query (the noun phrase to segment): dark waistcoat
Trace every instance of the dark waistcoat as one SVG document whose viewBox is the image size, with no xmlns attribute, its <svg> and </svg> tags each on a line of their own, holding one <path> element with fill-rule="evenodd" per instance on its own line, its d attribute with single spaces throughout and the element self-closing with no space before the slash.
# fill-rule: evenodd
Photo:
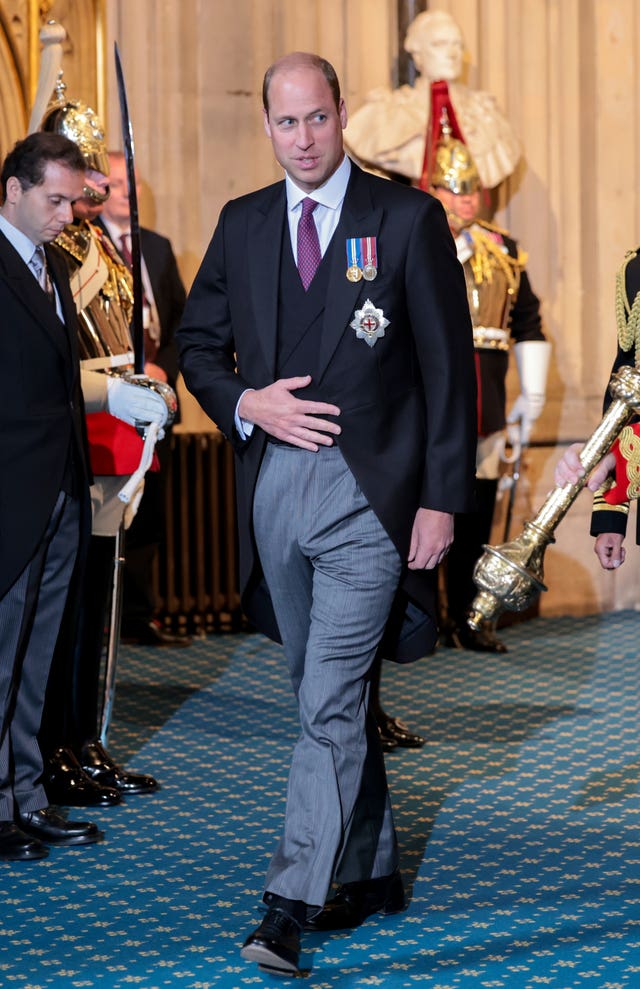
<svg viewBox="0 0 640 989">
<path fill-rule="evenodd" d="M 307 291 L 303 287 L 293 256 L 288 224 L 284 223 L 281 258 L 278 311 L 277 379 L 310 374 L 315 383 L 321 330 L 329 278 L 333 240 L 331 241 Z M 305 397 L 316 399 L 316 394 L 311 394 L 312 384 L 309 390 L 305 389 Z"/>
</svg>

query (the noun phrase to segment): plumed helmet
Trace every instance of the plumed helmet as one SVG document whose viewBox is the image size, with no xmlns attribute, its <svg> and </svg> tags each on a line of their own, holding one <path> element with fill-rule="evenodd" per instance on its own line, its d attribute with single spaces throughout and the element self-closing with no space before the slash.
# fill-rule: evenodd
<svg viewBox="0 0 640 989">
<path fill-rule="evenodd" d="M 58 78 L 55 94 L 44 114 L 40 127 L 42 131 L 52 132 L 65 136 L 78 146 L 85 160 L 86 167 L 108 176 L 110 169 L 103 125 L 94 110 L 82 101 L 66 99 L 66 88 L 60 71 Z M 86 186 L 85 195 L 98 202 L 104 202 L 108 196 Z"/>
<path fill-rule="evenodd" d="M 452 129 L 449 123 L 446 107 L 443 107 L 440 121 L 441 127 L 441 135 L 436 146 L 431 182 L 433 186 L 447 189 L 455 194 L 469 194 L 478 190 L 481 186 L 479 175 L 476 165 L 466 145 L 461 141 L 452 136 Z"/>
</svg>

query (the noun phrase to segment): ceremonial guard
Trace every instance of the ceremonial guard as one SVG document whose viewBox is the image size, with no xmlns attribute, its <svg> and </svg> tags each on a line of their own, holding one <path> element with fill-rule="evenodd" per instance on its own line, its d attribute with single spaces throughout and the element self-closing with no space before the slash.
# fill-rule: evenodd
<svg viewBox="0 0 640 989">
<path fill-rule="evenodd" d="M 615 570 L 625 562 L 626 550 L 623 544 L 626 535 L 630 501 L 640 498 L 640 422 L 637 413 L 622 429 L 610 450 L 588 476 L 587 487 L 595 493 L 591 523 L 591 535 L 596 537 L 594 550 L 603 569 Z M 634 368 L 637 374 L 640 346 L 640 249 L 628 252 L 616 278 L 617 351 L 605 396 L 603 409 L 606 419 L 613 399 L 612 386 L 618 371 L 624 374 L 624 367 Z M 565 452 L 555 469 L 555 483 L 561 487 L 578 482 L 587 473 L 580 457 L 583 444 L 573 444 Z M 636 513 L 636 543 L 640 544 L 640 514 Z M 634 389 L 627 378 L 621 390 L 632 396 Z M 601 450 L 607 450 L 603 442 Z"/>
<path fill-rule="evenodd" d="M 78 315 L 78 341 L 83 372 L 92 372 L 91 380 L 101 379 L 110 396 L 110 412 L 87 415 L 92 472 L 92 535 L 86 559 L 76 568 L 74 592 L 70 596 L 56 650 L 49 686 L 41 739 L 48 756 L 45 784 L 50 798 L 69 805 L 114 804 L 124 795 L 157 790 L 157 781 L 151 776 L 127 772 L 115 763 L 100 740 L 100 712 L 113 696 L 113 682 L 100 685 L 105 625 L 109 625 L 108 658 L 114 659 L 119 634 L 118 577 L 122 528 L 130 523 L 142 493 L 145 468 L 153 457 L 153 442 L 158 431 L 176 411 L 175 394 L 167 385 L 133 373 L 134 354 L 129 326 L 133 308 L 132 277 L 105 232 L 92 223 L 108 195 L 109 162 L 101 123 L 92 109 L 78 100 L 68 101 L 60 78 L 55 98 L 42 119 L 41 130 L 62 134 L 78 145 L 88 166 L 83 197 L 74 203 L 74 219 L 54 242 L 66 264 Z M 158 428 L 144 440 L 136 427 L 137 415 L 118 419 L 118 397 L 124 386 L 128 397 L 134 389 L 138 401 L 150 409 L 147 418 L 154 420 Z M 114 661 L 108 675 L 113 680 Z"/>
<path fill-rule="evenodd" d="M 550 348 L 542 329 L 539 299 L 533 293 L 526 270 L 526 256 L 507 232 L 479 217 L 482 189 L 477 167 L 466 145 L 452 131 L 450 120 L 451 105 L 438 107 L 440 131 L 431 168 L 431 189 L 444 205 L 460 261 L 463 266 L 473 326 L 478 393 L 478 438 L 476 468 L 477 512 L 456 517 L 454 541 L 446 563 L 447 616 L 444 641 L 450 646 L 501 653 L 507 649 L 488 626 L 474 633 L 466 625 L 466 614 L 476 592 L 472 569 L 489 539 L 495 506 L 501 459 L 505 450 L 505 426 L 514 445 L 527 446 L 532 427 L 544 407 Z M 507 416 L 506 409 L 506 380 L 512 344 L 522 391 Z"/>
<path fill-rule="evenodd" d="M 630 501 L 638 498 L 640 493 L 640 425 L 637 417 L 623 429 L 612 450 L 616 462 L 612 477 L 595 493 L 591 526 L 591 535 L 598 537 L 601 544 L 607 536 L 609 544 L 615 539 L 615 546 L 606 545 L 601 553 L 597 551 L 603 565 L 612 557 L 625 559 L 622 543 L 626 533 Z M 629 252 L 617 274 L 616 291 L 617 351 L 612 370 L 612 375 L 624 366 L 637 367 L 640 350 L 640 248 Z M 636 541 L 640 544 L 640 515 L 636 516 Z M 611 395 L 607 388 L 603 412 L 611 404 Z"/>
</svg>

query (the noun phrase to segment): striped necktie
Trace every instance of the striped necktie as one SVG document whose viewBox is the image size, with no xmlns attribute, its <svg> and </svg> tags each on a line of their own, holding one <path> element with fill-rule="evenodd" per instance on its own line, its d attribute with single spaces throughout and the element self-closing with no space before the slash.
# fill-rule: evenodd
<svg viewBox="0 0 640 989">
<path fill-rule="evenodd" d="M 52 282 L 48 272 L 46 258 L 43 246 L 39 245 L 35 249 L 29 263 L 41 287 L 54 307 L 56 306 L 56 301 L 55 294 Z"/>
</svg>

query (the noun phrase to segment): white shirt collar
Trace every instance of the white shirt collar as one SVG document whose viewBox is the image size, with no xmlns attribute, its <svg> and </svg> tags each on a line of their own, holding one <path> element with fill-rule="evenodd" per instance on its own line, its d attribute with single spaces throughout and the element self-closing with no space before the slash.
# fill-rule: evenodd
<svg viewBox="0 0 640 989">
<path fill-rule="evenodd" d="M 7 219 L 4 215 L 0 213 L 0 229 L 4 234 L 25 263 L 29 265 L 37 245 L 36 245 L 20 230 L 11 223 Z"/>
<path fill-rule="evenodd" d="M 100 219 L 113 243 L 116 245 L 120 244 L 121 240 L 123 236 L 129 236 L 130 232 L 129 228 L 122 229 L 104 216 L 104 215 L 100 215 Z"/>
<path fill-rule="evenodd" d="M 308 197 L 331 209 L 339 208 L 345 197 L 351 170 L 351 161 L 345 153 L 339 166 L 324 184 L 311 192 L 302 191 L 286 172 L 285 177 L 288 210 L 293 210 L 301 203 L 303 199 Z"/>
</svg>

